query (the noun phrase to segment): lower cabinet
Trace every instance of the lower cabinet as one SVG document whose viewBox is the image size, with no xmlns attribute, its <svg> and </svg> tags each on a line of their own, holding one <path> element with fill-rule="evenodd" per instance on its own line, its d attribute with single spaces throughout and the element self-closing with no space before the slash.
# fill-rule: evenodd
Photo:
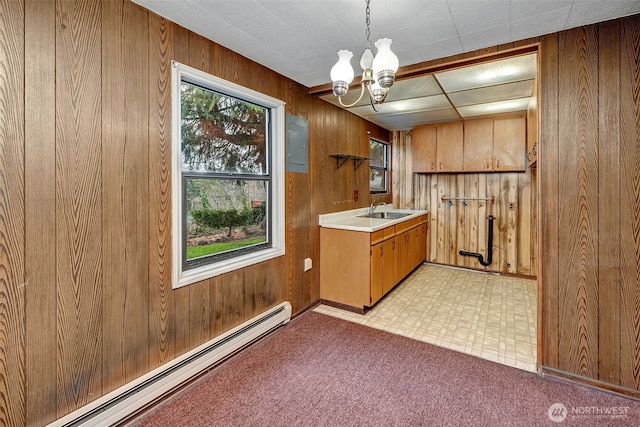
<svg viewBox="0 0 640 427">
<path fill-rule="evenodd" d="M 329 228 L 320 228 L 320 298 L 326 302 L 331 302 L 359 309 L 372 306 L 379 300 L 426 258 L 427 224 L 427 215 L 421 216 L 371 233 Z"/>
</svg>

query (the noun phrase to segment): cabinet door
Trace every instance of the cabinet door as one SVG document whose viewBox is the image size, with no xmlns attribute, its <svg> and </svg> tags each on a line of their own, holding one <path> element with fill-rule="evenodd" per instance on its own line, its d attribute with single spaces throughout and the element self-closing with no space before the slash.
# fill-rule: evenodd
<svg viewBox="0 0 640 427">
<path fill-rule="evenodd" d="M 486 120 L 477 120 L 464 122 L 464 172 L 484 172 L 491 171 L 492 165 L 493 129 L 493 120 L 488 119 Z"/>
<path fill-rule="evenodd" d="M 395 253 L 396 243 L 396 237 L 383 241 L 383 252 L 382 256 L 383 260 L 382 283 L 382 293 L 383 295 L 390 291 L 396 284 L 395 277 L 396 279 L 396 257 Z"/>
<path fill-rule="evenodd" d="M 510 119 L 500 119 L 494 121 L 493 160 L 494 160 L 493 171 L 524 171 L 526 166 L 525 162 L 526 158 L 526 118 L 512 118 Z"/>
<path fill-rule="evenodd" d="M 436 172 L 436 160 L 437 134 L 436 127 L 431 125 L 427 125 L 423 126 L 417 126 L 412 129 L 412 146 L 413 172 Z"/>
<path fill-rule="evenodd" d="M 427 223 L 423 223 L 425 224 L 420 225 L 420 239 L 418 247 L 420 255 L 419 258 L 419 262 L 421 263 L 427 260 L 427 236 L 428 236 L 427 232 L 428 228 Z"/>
<path fill-rule="evenodd" d="M 383 242 L 371 246 L 370 271 L 370 305 L 374 304 L 383 296 L 383 279 L 384 257 L 384 251 Z"/>
<path fill-rule="evenodd" d="M 459 172 L 463 171 L 463 125 L 460 121 L 455 123 L 438 125 L 437 128 L 437 172 Z"/>
<path fill-rule="evenodd" d="M 406 231 L 402 233 L 397 235 L 395 239 L 396 239 L 395 263 L 396 264 L 395 271 L 395 282 L 397 283 L 401 281 L 405 276 L 406 272 L 408 249 L 407 244 L 410 231 Z"/>
</svg>

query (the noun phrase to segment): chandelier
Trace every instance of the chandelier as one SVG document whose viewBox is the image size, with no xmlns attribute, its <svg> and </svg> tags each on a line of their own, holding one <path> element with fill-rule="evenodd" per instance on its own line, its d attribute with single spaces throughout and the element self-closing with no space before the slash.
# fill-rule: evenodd
<svg viewBox="0 0 640 427">
<path fill-rule="evenodd" d="M 355 106 L 367 91 L 373 109 L 377 111 L 386 98 L 388 90 L 393 84 L 399 64 L 398 57 L 389 49 L 393 40 L 386 38 L 376 40 L 377 53 L 374 58 L 371 48 L 370 35 L 370 0 L 366 0 L 366 45 L 360 60 L 360 65 L 363 71 L 361 79 L 361 90 L 358 99 L 350 104 L 344 104 L 341 98 L 347 94 L 350 84 L 354 78 L 354 71 L 351 65 L 352 52 L 347 50 L 338 51 L 338 61 L 332 68 L 330 73 L 333 84 L 333 93 L 343 107 L 347 108 Z"/>
</svg>

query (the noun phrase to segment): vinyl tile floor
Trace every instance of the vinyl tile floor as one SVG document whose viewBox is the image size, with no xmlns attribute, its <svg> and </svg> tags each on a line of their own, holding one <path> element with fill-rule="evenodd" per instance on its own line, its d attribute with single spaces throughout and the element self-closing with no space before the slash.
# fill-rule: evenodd
<svg viewBox="0 0 640 427">
<path fill-rule="evenodd" d="M 532 372 L 536 372 L 537 338 L 536 328 L 537 310 L 536 303 L 537 281 L 533 280 L 428 264 L 423 264 L 367 312 L 363 315 L 322 304 L 314 308 L 315 311 L 465 353 Z"/>
</svg>

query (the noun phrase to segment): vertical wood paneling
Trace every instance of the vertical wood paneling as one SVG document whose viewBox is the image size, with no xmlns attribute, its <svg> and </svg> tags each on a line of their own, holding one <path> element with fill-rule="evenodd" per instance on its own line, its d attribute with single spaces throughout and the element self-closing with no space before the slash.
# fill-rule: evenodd
<svg viewBox="0 0 640 427">
<path fill-rule="evenodd" d="M 25 2 L 25 51 L 34 53 L 25 56 L 25 170 L 25 205 L 25 275 L 26 305 L 27 367 L 26 390 L 28 390 L 26 405 L 26 425 L 45 425 L 55 420 L 56 406 L 56 290 L 55 282 L 56 272 L 55 258 L 56 244 L 56 223 L 50 219 L 55 217 L 55 48 L 55 0 L 45 1 L 30 0 Z"/>
<path fill-rule="evenodd" d="M 189 348 L 193 348 L 207 341 L 211 338 L 210 333 L 210 320 L 211 316 L 210 301 L 210 280 L 206 280 L 189 286 Z M 209 42 L 201 36 L 190 32 L 188 36 L 189 41 L 188 46 L 189 65 L 208 73 L 210 72 L 209 67 L 210 62 L 209 53 Z"/>
<path fill-rule="evenodd" d="M 171 291 L 173 298 L 173 306 L 171 312 L 173 322 L 174 334 L 174 357 L 178 356 L 188 351 L 190 347 L 190 323 L 191 319 L 190 306 L 190 286 L 186 286 Z M 190 60 L 189 41 L 189 32 L 184 28 L 174 25 L 172 43 L 173 41 L 173 59 L 181 63 L 189 65 Z M 169 104 L 169 121 L 171 116 L 171 107 Z M 166 156 L 170 156 L 171 150 L 169 149 Z M 172 209 L 177 209 L 180 207 L 172 207 Z M 171 186 L 169 185 L 169 191 L 171 191 Z M 171 82 L 168 87 L 171 88 Z"/>
<path fill-rule="evenodd" d="M 537 200 L 531 196 L 535 188 L 532 169 L 522 173 L 481 173 L 411 174 L 412 162 L 405 159 L 412 157 L 404 152 L 411 151 L 411 146 L 402 143 L 409 132 L 392 132 L 395 151 L 394 164 L 401 172 L 395 174 L 394 193 L 394 205 L 404 208 L 404 204 L 415 202 L 415 208 L 429 210 L 431 219 L 428 237 L 428 260 L 435 263 L 536 277 L 537 271 L 537 260 L 534 255 L 537 241 L 530 241 L 536 217 L 532 214 L 536 209 Z M 482 266 L 476 258 L 458 255 L 460 249 L 480 253 L 487 259 L 487 217 L 490 213 L 498 218 L 494 221 L 492 263 L 489 267 Z M 482 198 L 495 197 L 495 203 L 473 200 L 468 200 L 465 205 L 462 201 L 442 202 L 442 196 L 461 196 Z M 403 180 L 409 175 L 414 182 L 412 191 L 405 195 Z M 519 261 L 519 257 L 527 257 L 526 261 Z"/>
<path fill-rule="evenodd" d="M 170 129 L 171 107 L 170 103 L 171 73 L 171 59 L 173 55 L 173 25 L 157 15 L 150 14 L 148 19 L 149 33 L 149 82 L 148 86 L 149 100 L 149 219 L 149 280 L 148 284 L 149 306 L 149 368 L 152 369 L 169 361 L 174 357 L 174 344 L 175 330 L 170 313 L 174 305 L 174 295 L 171 282 L 171 245 L 170 166 L 171 138 Z"/>
<path fill-rule="evenodd" d="M 103 208 L 102 229 L 111 231 L 103 235 L 103 374 L 103 391 L 110 391 L 136 378 L 140 373 L 148 370 L 148 347 L 140 347 L 140 342 L 148 342 L 148 290 L 140 283 L 148 283 L 148 228 L 138 225 L 148 223 L 148 123 L 148 87 L 138 82 L 148 80 L 148 26 L 136 25 L 147 17 L 142 8 L 129 2 L 102 2 L 102 73 L 102 204 Z"/>
<path fill-rule="evenodd" d="M 560 38 L 559 55 L 562 59 L 559 69 L 560 75 L 572 77 L 560 80 L 559 93 L 564 102 L 559 105 L 559 137 L 564 147 L 559 153 L 559 164 L 563 166 L 559 172 L 558 196 L 561 201 L 559 213 L 558 251 L 564 258 L 558 276 L 560 313 L 559 348 L 559 367 L 563 370 L 591 378 L 598 378 L 598 280 L 597 275 L 598 255 L 597 245 L 598 237 L 598 211 L 597 198 L 591 196 L 598 193 L 598 87 L 597 83 L 598 73 L 597 34 L 594 27 L 585 27 L 563 33 Z"/>
<path fill-rule="evenodd" d="M 541 244 L 541 252 L 540 266 L 541 276 L 539 292 L 539 300 L 542 304 L 539 324 L 544 338 L 538 354 L 542 356 L 541 364 L 558 368 L 559 335 L 558 270 L 559 266 L 558 247 L 558 167 L 559 146 L 558 131 L 559 121 L 558 96 L 558 35 L 550 35 L 543 38 L 541 44 L 541 53 L 542 57 L 540 71 L 541 93 L 541 102 L 539 106 L 541 129 L 538 149 L 540 178 Z"/>
<path fill-rule="evenodd" d="M 598 353 L 599 379 L 611 383 L 620 383 L 620 311 L 620 237 L 621 210 L 613 208 L 619 201 L 627 205 L 620 197 L 620 181 L 621 177 L 620 158 L 620 32 L 618 20 L 600 25 L 599 35 L 599 110 L 598 137 L 599 141 L 598 164 L 599 191 L 598 204 L 598 229 L 601 237 L 598 241 L 598 316 L 600 326 L 598 330 Z"/>
<path fill-rule="evenodd" d="M 89 402 L 102 393 L 101 385 L 102 351 L 103 346 L 102 331 L 102 234 L 101 225 L 102 211 L 101 188 L 101 32 L 101 6 L 99 2 L 66 1 L 57 3 L 56 28 L 56 206 L 57 241 L 56 260 L 57 269 L 58 393 L 58 414 L 64 414 Z"/>
<path fill-rule="evenodd" d="M 621 336 L 620 373 L 620 381 L 622 386 L 640 390 L 640 62 L 640 15 L 621 20 L 620 35 L 620 132 L 620 226 L 621 230 L 620 243 L 621 283 L 620 298 L 621 302 L 620 323 Z"/>
<path fill-rule="evenodd" d="M 1 83 L 0 90 L 0 344 L 0 425 L 24 425 L 26 417 L 25 412 L 25 384 L 25 287 L 38 285 L 25 282 L 24 264 L 25 260 L 25 226 L 24 222 L 25 208 L 24 131 L 23 127 L 25 110 L 24 99 L 24 26 L 25 11 L 22 3 L 2 1 L 0 5 L 0 76 Z"/>
</svg>

